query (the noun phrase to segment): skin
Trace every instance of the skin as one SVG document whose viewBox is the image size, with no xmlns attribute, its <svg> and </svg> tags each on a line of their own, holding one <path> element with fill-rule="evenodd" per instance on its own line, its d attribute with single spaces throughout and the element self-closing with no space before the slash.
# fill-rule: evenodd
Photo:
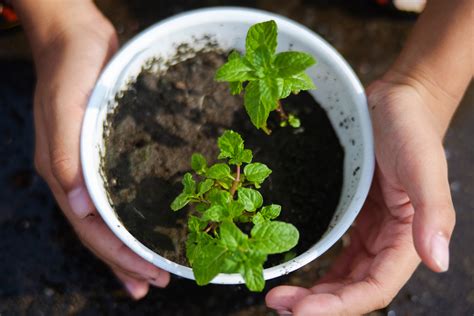
<svg viewBox="0 0 474 316">
<path fill-rule="evenodd" d="M 139 299 L 145 296 L 149 289 L 149 284 L 164 288 L 169 282 L 169 274 L 159 269 L 134 253 L 115 236 L 96 212 L 85 188 L 79 157 L 79 144 L 82 119 L 90 93 L 102 68 L 117 49 L 118 42 L 114 28 L 110 23 L 95 7 L 91 1 L 77 0 L 43 0 L 40 6 L 36 0 L 19 0 L 14 3 L 30 40 L 36 66 L 37 80 L 34 102 L 35 135 L 36 139 L 35 163 L 38 173 L 46 180 L 62 210 L 84 245 L 109 266 L 133 298 Z M 75 204 L 71 200 L 71 192 L 79 192 L 79 203 L 76 193 L 73 197 Z"/>
<path fill-rule="evenodd" d="M 472 0 L 459 0 L 453 1 L 431 0 L 414 29 L 399 58 L 384 77 L 370 85 L 367 91 L 374 131 L 377 167 L 373 184 L 367 200 L 350 233 L 350 245 L 345 248 L 328 273 L 310 289 L 292 286 L 281 286 L 273 289 L 266 296 L 267 305 L 283 315 L 290 314 L 301 316 L 312 315 L 359 315 L 387 306 L 413 273 L 421 260 L 435 272 L 447 272 L 449 265 L 449 242 L 455 223 L 455 215 L 450 192 L 442 140 L 451 118 L 474 74 L 472 18 L 473 4 Z"/>
<path fill-rule="evenodd" d="M 411 276 L 421 260 L 435 272 L 447 271 L 449 264 L 449 241 L 454 227 L 455 215 L 450 194 L 442 140 L 450 120 L 473 74 L 473 33 L 465 30 L 472 30 L 472 0 L 431 0 L 419 20 L 400 57 L 384 77 L 372 84 L 367 90 L 375 134 L 377 169 L 369 197 L 350 234 L 351 242 L 334 264 L 330 272 L 309 289 L 290 286 L 280 286 L 270 291 L 266 298 L 267 305 L 283 314 L 306 315 L 347 315 L 362 314 L 387 305 Z M 63 211 L 85 246 L 109 265 L 135 299 L 145 296 L 151 283 L 162 288 L 169 282 L 169 275 L 137 256 L 115 237 L 96 213 L 84 185 L 79 158 L 79 142 L 81 122 L 89 95 L 102 68 L 118 46 L 114 29 L 89 0 L 41 0 L 41 7 L 36 0 L 16 0 L 14 4 L 30 40 L 36 65 L 38 81 L 35 93 L 36 165 L 38 172 L 46 179 Z"/>
</svg>

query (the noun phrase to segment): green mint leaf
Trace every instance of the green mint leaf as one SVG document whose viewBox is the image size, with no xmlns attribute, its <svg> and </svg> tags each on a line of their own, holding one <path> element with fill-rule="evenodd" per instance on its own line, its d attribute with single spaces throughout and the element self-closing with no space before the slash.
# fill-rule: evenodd
<svg viewBox="0 0 474 316">
<path fill-rule="evenodd" d="M 191 215 L 188 220 L 188 228 L 190 232 L 194 232 L 196 233 L 200 232 L 206 227 L 206 223 L 199 218 Z"/>
<path fill-rule="evenodd" d="M 231 201 L 231 202 L 228 207 L 228 211 L 229 215 L 232 219 L 239 217 L 243 212 L 244 210 L 244 205 L 241 203 L 237 201 Z"/>
<path fill-rule="evenodd" d="M 208 195 L 208 198 L 212 205 L 218 205 L 226 207 L 231 202 L 232 198 L 231 194 L 229 192 L 222 190 L 211 190 Z"/>
<path fill-rule="evenodd" d="M 262 212 L 257 212 L 252 218 L 252 222 L 254 225 L 258 225 L 263 223 L 263 222 L 267 220 L 261 213 Z"/>
<path fill-rule="evenodd" d="M 170 206 L 173 211 L 177 211 L 181 209 L 187 205 L 191 200 L 193 196 L 186 193 L 181 193 L 174 199 Z"/>
<path fill-rule="evenodd" d="M 241 82 L 256 79 L 253 73 L 253 69 L 249 63 L 245 62 L 243 58 L 235 58 L 228 60 L 228 62 L 221 66 L 217 71 L 215 78 L 216 81 L 225 81 L 230 82 L 239 81 Z"/>
<path fill-rule="evenodd" d="M 192 156 L 191 160 L 191 164 L 192 168 L 197 174 L 201 175 L 205 174 L 207 167 L 207 162 L 204 156 L 198 153 L 194 153 Z"/>
<path fill-rule="evenodd" d="M 272 54 L 275 52 L 277 45 L 277 26 L 274 20 L 270 21 L 259 23 L 252 26 L 248 31 L 246 39 L 246 51 L 247 53 L 255 51 L 258 47 L 262 46 L 266 46 Z"/>
<path fill-rule="evenodd" d="M 245 81 L 232 81 L 230 82 L 229 82 L 231 94 L 233 95 L 237 95 L 241 93 L 243 89 L 243 82 Z M 235 51 L 232 51 L 228 57 L 228 59 L 229 61 L 237 59 L 241 59 L 241 57 L 240 53 L 234 50 Z"/>
<path fill-rule="evenodd" d="M 192 267 L 195 278 L 198 285 L 205 285 L 209 283 L 213 278 L 219 274 L 221 267 L 224 263 L 228 252 L 226 248 L 214 242 L 212 242 L 201 247 L 199 254 L 196 254 L 194 258 Z"/>
<path fill-rule="evenodd" d="M 300 122 L 299 118 L 298 118 L 292 114 L 290 114 L 288 118 L 288 123 L 294 128 L 299 128 L 301 126 L 301 122 Z"/>
<path fill-rule="evenodd" d="M 238 273 L 240 270 L 241 265 L 241 261 L 236 258 L 230 254 L 225 258 L 223 265 L 221 267 L 221 273 Z"/>
<path fill-rule="evenodd" d="M 290 80 L 286 79 L 288 80 L 283 79 L 283 84 L 281 88 L 281 91 L 279 99 L 284 99 L 288 97 L 291 94 L 291 90 L 293 87 Z"/>
<path fill-rule="evenodd" d="M 253 67 L 254 71 L 255 78 L 254 79 L 267 77 L 271 70 L 272 66 L 272 61 L 273 57 L 272 54 L 267 47 L 263 46 L 259 46 L 255 51 L 248 53 L 244 60 Z"/>
<path fill-rule="evenodd" d="M 272 91 L 266 83 L 262 80 L 255 81 L 251 81 L 247 86 L 244 98 L 244 104 L 247 112 L 254 126 L 258 128 L 266 129 L 267 124 L 266 124 L 269 114 L 275 107 L 277 105 L 276 100 L 272 95 Z"/>
<path fill-rule="evenodd" d="M 234 95 L 238 95 L 242 92 L 243 88 L 243 82 L 239 81 L 234 81 L 236 82 L 229 82 L 231 94 Z"/>
<path fill-rule="evenodd" d="M 283 83 L 279 99 L 284 99 L 288 97 L 292 92 L 293 85 L 292 84 L 292 79 L 283 79 Z M 286 121 L 282 121 L 285 122 L 286 124 Z"/>
<path fill-rule="evenodd" d="M 316 63 L 315 59 L 310 55 L 306 53 L 302 52 L 289 51 L 287 52 L 282 52 L 277 54 L 273 63 L 277 71 L 278 76 L 284 78 L 296 75 L 304 71 Z"/>
<path fill-rule="evenodd" d="M 238 51 L 234 50 L 232 51 L 231 52 L 228 57 L 228 60 L 232 60 L 239 59 L 241 58 L 241 54 Z"/>
<path fill-rule="evenodd" d="M 261 88 L 262 97 L 267 98 L 273 102 L 274 106 L 272 109 L 273 111 L 278 106 L 277 102 L 282 91 L 284 83 L 284 79 L 271 76 L 269 76 L 261 80 L 262 81 Z M 268 90 L 269 94 L 270 95 L 264 95 Z"/>
<path fill-rule="evenodd" d="M 276 221 L 266 221 L 254 226 L 251 232 L 252 241 L 256 243 L 257 248 L 267 254 L 273 254 L 285 252 L 293 248 L 297 244 L 299 237 L 299 231 L 292 225 L 287 223 Z"/>
<path fill-rule="evenodd" d="M 248 236 L 241 231 L 232 221 L 226 220 L 221 223 L 219 231 L 220 235 L 220 241 L 223 246 L 232 251 L 238 250 L 236 249 L 248 240 Z"/>
<path fill-rule="evenodd" d="M 300 92 L 298 91 L 303 91 L 307 90 L 314 89 L 316 88 L 312 80 L 306 73 L 302 72 L 301 73 L 285 79 L 284 81 L 284 85 L 289 85 L 292 93 L 296 94 Z"/>
<path fill-rule="evenodd" d="M 217 163 L 212 166 L 207 170 L 206 174 L 208 178 L 218 180 L 225 180 L 231 178 L 232 178 L 230 168 L 227 164 L 221 163 Z"/>
<path fill-rule="evenodd" d="M 186 241 L 186 256 L 191 266 L 193 265 L 195 259 L 201 252 L 203 247 L 213 242 L 215 243 L 212 237 L 208 234 L 204 232 L 190 232 Z"/>
<path fill-rule="evenodd" d="M 203 212 L 209 208 L 209 205 L 205 203 L 199 203 L 195 205 L 195 209 L 199 212 Z"/>
<path fill-rule="evenodd" d="M 242 162 L 245 163 L 250 163 L 252 161 L 253 157 L 252 151 L 248 149 L 245 149 L 242 153 L 240 157 L 239 157 Z"/>
<path fill-rule="evenodd" d="M 246 165 L 244 169 L 244 174 L 247 180 L 254 183 L 257 188 L 259 188 L 260 184 L 264 182 L 264 181 L 272 172 L 265 164 L 259 163 L 253 163 Z"/>
<path fill-rule="evenodd" d="M 230 189 L 232 184 L 232 180 L 230 179 L 226 180 L 221 180 L 216 182 L 225 189 L 228 190 Z"/>
<path fill-rule="evenodd" d="M 245 281 L 246 285 L 250 291 L 256 292 L 260 292 L 264 289 L 265 281 L 263 275 L 263 268 L 262 263 L 256 264 L 250 261 L 244 263 L 243 268 L 243 277 Z"/>
<path fill-rule="evenodd" d="M 263 203 L 263 198 L 261 194 L 257 191 L 253 189 L 247 188 L 243 188 L 243 187 L 238 189 L 238 201 L 244 205 L 244 209 L 249 212 L 253 212 L 260 207 Z"/>
<path fill-rule="evenodd" d="M 229 164 L 237 165 L 241 165 L 243 163 L 249 163 L 252 161 L 253 157 L 251 150 L 246 149 L 242 151 L 233 158 L 229 160 Z"/>
<path fill-rule="evenodd" d="M 199 234 L 195 232 L 190 232 L 187 237 L 186 244 L 186 256 L 188 260 L 188 261 L 192 266 L 192 263 L 194 260 L 196 253 L 196 249 L 198 245 L 197 237 Z"/>
<path fill-rule="evenodd" d="M 186 256 L 188 260 L 188 261 L 192 266 L 192 263 L 196 255 L 196 250 L 199 246 L 198 237 L 201 234 L 194 232 L 190 232 L 188 235 L 186 242 Z"/>
<path fill-rule="evenodd" d="M 242 137 L 237 133 L 230 130 L 226 130 L 223 135 L 218 138 L 218 146 L 220 150 L 220 155 L 219 153 L 218 159 L 223 159 L 228 158 L 232 159 L 235 158 L 239 158 L 244 150 L 244 143 Z"/>
<path fill-rule="evenodd" d="M 190 195 L 194 195 L 196 192 L 196 183 L 191 174 L 190 173 L 186 173 L 183 178 L 182 183 L 184 187 L 183 193 L 189 194 Z"/>
<path fill-rule="evenodd" d="M 204 221 L 220 222 L 220 221 L 224 220 L 227 216 L 226 208 L 224 206 L 220 205 L 211 205 L 207 210 L 203 212 L 202 219 Z"/>
<path fill-rule="evenodd" d="M 281 211 L 281 206 L 276 204 L 272 204 L 267 206 L 262 207 L 262 208 L 258 214 L 261 214 L 265 219 L 270 220 L 277 218 L 280 215 Z"/>
<path fill-rule="evenodd" d="M 206 193 L 212 188 L 214 184 L 214 180 L 210 179 L 207 179 L 202 182 L 198 184 L 197 195 L 200 196 L 201 196 Z"/>
</svg>

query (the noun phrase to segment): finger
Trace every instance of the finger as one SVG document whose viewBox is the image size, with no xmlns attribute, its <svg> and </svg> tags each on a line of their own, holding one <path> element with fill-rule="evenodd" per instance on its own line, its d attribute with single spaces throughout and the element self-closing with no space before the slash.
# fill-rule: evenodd
<svg viewBox="0 0 474 316">
<path fill-rule="evenodd" d="M 49 147 L 46 134 L 48 134 L 44 125 L 43 113 L 38 100 L 39 98 L 38 88 L 37 86 L 34 98 L 34 115 L 35 137 L 35 147 L 34 160 L 35 168 L 37 172 L 41 177 L 47 181 L 46 177 L 51 173 L 50 167 L 49 152 Z"/>
<path fill-rule="evenodd" d="M 299 290 L 296 298 L 292 299 L 291 292 L 283 287 L 274 289 L 279 291 L 278 295 L 273 293 L 277 302 L 272 302 L 273 306 L 278 306 L 281 310 L 292 311 L 294 315 L 354 315 L 363 314 L 386 306 L 393 298 L 414 272 L 419 262 L 419 258 L 413 246 L 411 233 L 407 232 L 398 237 L 396 246 L 381 249 L 377 255 L 371 259 L 361 263 L 353 268 L 352 272 L 336 281 L 332 282 L 319 284 L 312 288 L 310 293 Z M 367 271 L 363 274 L 356 272 L 360 267 Z"/>
<path fill-rule="evenodd" d="M 367 277 L 360 281 L 355 281 L 354 283 L 338 282 L 322 284 L 315 286 L 312 290 L 313 294 L 307 295 L 293 305 L 287 307 L 295 316 L 320 315 L 356 315 L 363 314 L 386 307 L 412 274 L 418 264 L 418 260 L 415 252 L 413 248 L 412 254 L 406 253 L 407 256 L 400 258 L 401 253 L 393 252 L 387 255 L 382 254 L 380 258 L 373 263 L 373 272 Z"/>
<path fill-rule="evenodd" d="M 123 272 L 118 269 L 112 269 L 117 278 L 123 283 L 126 290 L 130 295 L 130 296 L 136 300 L 138 300 L 146 296 L 149 290 L 149 286 L 148 282 L 144 280 L 140 280 L 127 274 Z"/>
<path fill-rule="evenodd" d="M 44 130 L 43 112 L 39 111 L 35 111 L 36 142 L 35 155 L 35 163 L 38 169 L 47 182 L 60 206 L 83 242 L 94 254 L 107 264 L 115 269 L 125 271 L 131 276 L 144 279 L 149 283 L 158 287 L 164 287 L 169 283 L 170 277 L 168 273 L 161 270 L 134 253 L 119 240 L 110 230 L 99 216 L 93 216 L 83 219 L 78 218 L 72 214 L 68 200 L 56 178 L 52 176 L 49 161 L 48 144 Z"/>
<path fill-rule="evenodd" d="M 433 270 L 439 272 L 446 271 L 449 266 L 449 242 L 455 223 L 455 214 L 451 198 L 447 173 L 447 165 L 440 135 L 435 119 L 416 90 L 412 89 L 406 89 L 393 91 L 378 83 L 371 86 L 369 90 L 369 101 L 371 105 L 374 127 L 377 161 L 381 167 L 384 178 L 394 192 L 400 192 L 397 203 L 388 202 L 402 208 L 408 215 L 412 210 L 409 204 L 403 196 L 404 191 L 407 195 L 414 209 L 413 232 L 415 247 L 424 263 Z"/>
<path fill-rule="evenodd" d="M 140 276 L 152 285 L 159 287 L 166 287 L 170 281 L 170 277 L 169 273 L 165 272 L 136 254 L 116 237 L 99 216 L 90 216 L 84 219 L 76 219 L 72 222 L 78 234 L 85 245 L 89 248 L 104 261 L 114 269 L 118 268 L 125 271 L 131 275 Z"/>
<path fill-rule="evenodd" d="M 309 290 L 301 287 L 293 286 L 280 286 L 271 290 L 267 294 L 265 300 L 268 307 L 273 309 L 277 311 L 281 314 L 284 314 L 291 310 L 291 307 L 301 300 L 306 296 L 313 293 Z"/>
<path fill-rule="evenodd" d="M 400 181 L 405 188 L 415 210 L 413 222 L 413 234 L 415 246 L 424 263 L 433 270 L 437 272 L 447 271 L 449 267 L 449 242 L 455 223 L 455 213 L 451 197 L 447 172 L 447 164 L 441 142 L 432 130 L 433 135 L 428 135 L 426 130 L 416 130 L 414 134 L 426 137 L 419 137 L 417 141 L 408 142 L 399 155 L 399 159 L 405 163 L 397 169 Z"/>
<path fill-rule="evenodd" d="M 83 218 L 88 215 L 94 210 L 94 206 L 88 194 L 83 180 L 80 162 L 80 136 L 84 112 L 89 96 L 102 67 L 112 52 L 109 45 L 103 44 L 93 44 L 84 49 L 83 44 L 77 39 L 71 43 L 66 42 L 54 58 L 55 66 L 49 75 L 48 82 L 48 91 L 40 101 L 48 133 L 49 151 L 52 174 L 57 180 L 68 197 L 72 211 L 79 217 Z"/>
<path fill-rule="evenodd" d="M 378 309 L 385 307 L 389 301 L 384 300 L 382 296 L 378 292 L 373 285 L 367 282 L 358 282 L 337 290 L 335 293 L 328 293 L 312 294 L 305 297 L 292 308 L 293 315 L 297 316 L 330 315 L 360 315 Z"/>
<path fill-rule="evenodd" d="M 88 248 L 98 257 L 107 264 L 113 268 L 125 271 L 129 274 L 141 277 L 154 286 L 164 287 L 169 283 L 170 279 L 169 273 L 165 272 L 136 254 L 120 241 L 107 226 L 100 216 L 94 215 L 82 219 L 72 214 L 70 207 L 69 202 L 60 185 L 54 177 L 46 175 L 47 181 L 57 201 L 61 208 L 83 243 Z"/>
<path fill-rule="evenodd" d="M 316 294 L 331 293 L 336 291 L 342 288 L 347 285 L 346 283 L 342 282 L 335 282 L 333 283 L 322 283 L 315 286 L 311 288 L 311 290 L 312 294 Z"/>
<path fill-rule="evenodd" d="M 360 259 L 358 257 L 364 258 L 368 256 L 373 257 L 379 251 L 381 247 L 372 247 L 378 244 L 375 242 L 379 232 L 380 228 L 386 214 L 380 210 L 382 209 L 378 200 L 378 196 L 379 190 L 378 186 L 374 183 L 371 189 L 372 194 L 368 196 L 362 210 L 357 217 L 353 225 L 350 229 L 349 233 L 343 236 L 343 247 L 342 251 L 337 257 L 331 265 L 330 270 L 318 280 L 318 284 L 328 283 L 332 283 L 347 277 L 354 269 Z"/>
</svg>

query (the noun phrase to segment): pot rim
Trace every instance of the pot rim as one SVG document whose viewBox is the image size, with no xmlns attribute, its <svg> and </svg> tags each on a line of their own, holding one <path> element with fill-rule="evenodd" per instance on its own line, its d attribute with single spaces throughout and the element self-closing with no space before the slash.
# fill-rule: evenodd
<svg viewBox="0 0 474 316">
<path fill-rule="evenodd" d="M 264 270 L 264 280 L 275 278 L 289 273 L 305 265 L 318 257 L 336 243 L 350 227 L 361 209 L 370 189 L 375 165 L 372 127 L 363 86 L 351 68 L 341 55 L 329 44 L 318 35 L 306 27 L 298 23 L 280 15 L 256 9 L 237 7 L 214 7 L 189 11 L 165 19 L 149 27 L 138 34 L 119 50 L 103 70 L 93 90 L 87 106 L 83 122 L 81 136 L 81 159 L 83 174 L 87 189 L 98 212 L 107 225 L 119 239 L 133 251 L 146 260 L 163 269 L 177 275 L 190 279 L 195 279 L 191 268 L 177 264 L 163 257 L 149 249 L 141 243 L 121 225 L 117 225 L 117 217 L 107 196 L 104 201 L 97 177 L 101 177 L 102 173 L 94 167 L 91 157 L 95 152 L 96 137 L 93 131 L 97 123 L 98 104 L 103 104 L 104 98 L 107 94 L 107 82 L 114 82 L 114 75 L 118 74 L 113 69 L 118 67 L 123 70 L 126 66 L 126 56 L 133 56 L 141 51 L 139 47 L 157 37 L 156 32 L 181 28 L 183 24 L 194 25 L 202 21 L 213 20 L 217 15 L 221 21 L 225 17 L 226 21 L 238 22 L 243 19 L 247 22 L 258 23 L 256 22 L 273 19 L 277 22 L 279 29 L 283 28 L 299 37 L 313 43 L 338 66 L 339 70 L 355 92 L 356 104 L 355 108 L 359 116 L 362 136 L 364 161 L 361 166 L 359 183 L 354 197 L 346 208 L 348 210 L 342 219 L 332 228 L 314 245 L 304 253 L 285 263 Z M 212 279 L 211 283 L 224 284 L 240 284 L 245 282 L 240 274 L 221 274 Z"/>
</svg>

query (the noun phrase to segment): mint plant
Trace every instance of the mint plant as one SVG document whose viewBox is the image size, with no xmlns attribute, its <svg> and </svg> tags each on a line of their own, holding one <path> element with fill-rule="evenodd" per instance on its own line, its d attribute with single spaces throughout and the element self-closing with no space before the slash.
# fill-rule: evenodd
<svg viewBox="0 0 474 316">
<path fill-rule="evenodd" d="M 189 232 L 186 244 L 186 256 L 192 268 L 198 285 L 208 284 L 218 273 L 241 273 L 248 288 L 252 291 L 262 291 L 265 283 L 263 276 L 263 265 L 268 255 L 287 252 L 297 244 L 299 237 L 299 231 L 291 224 L 275 220 L 280 214 L 282 206 L 275 204 L 263 205 L 263 198 L 258 189 L 272 171 L 264 164 L 253 161 L 252 151 L 244 148 L 244 142 L 240 135 L 233 131 L 227 131 L 217 140 L 220 151 L 218 158 L 224 161 L 209 166 L 204 156 L 195 152 L 190 160 L 194 174 L 186 173 L 182 179 L 183 190 L 171 204 L 171 209 L 176 212 L 189 204 L 194 205 L 188 221 Z M 240 227 L 249 225 L 250 234 L 245 233 Z"/>
<path fill-rule="evenodd" d="M 277 43 L 277 26 L 274 20 L 253 25 L 249 30 L 246 39 L 246 52 L 243 56 L 236 51 L 231 52 L 226 63 L 219 68 L 214 79 L 230 83 L 230 92 L 235 95 L 244 91 L 244 102 L 245 108 L 253 124 L 258 128 L 270 134 L 267 124 L 269 113 L 275 110 L 280 114 L 281 126 L 290 125 L 297 128 L 301 125 L 299 120 L 294 114 L 286 114 L 280 100 L 286 98 L 292 93 L 297 94 L 301 91 L 315 88 L 313 81 L 304 71 L 316 63 L 315 59 L 309 54 L 302 52 L 291 51 L 276 53 Z"/>
</svg>

